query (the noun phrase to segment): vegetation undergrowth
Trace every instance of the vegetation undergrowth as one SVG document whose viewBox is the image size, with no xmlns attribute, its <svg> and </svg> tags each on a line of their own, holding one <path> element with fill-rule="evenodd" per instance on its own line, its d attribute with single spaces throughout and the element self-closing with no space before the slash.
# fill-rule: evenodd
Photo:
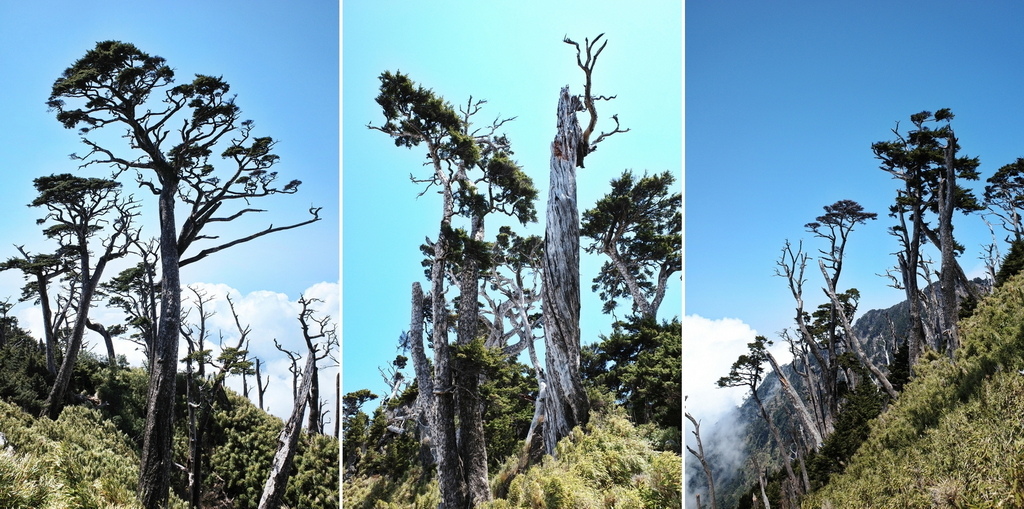
<svg viewBox="0 0 1024 509">
<path fill-rule="evenodd" d="M 959 323 L 963 343 L 954 360 L 935 352 L 927 352 L 914 368 L 914 379 L 888 410 L 872 422 L 870 435 L 854 456 L 844 473 L 833 477 L 827 485 L 804 500 L 803 507 L 1024 507 L 1024 397 L 1024 278 L 1016 275 L 980 303 L 972 316 Z"/>
<path fill-rule="evenodd" d="M 499 484 L 508 494 L 483 506 L 488 509 L 561 507 L 566 508 L 650 508 L 681 507 L 682 458 L 674 452 L 658 450 L 654 443 L 664 435 L 656 426 L 635 426 L 628 417 L 625 409 L 606 400 L 599 410 L 593 412 L 590 422 L 559 442 L 556 459 L 549 456 L 517 475 L 513 475 L 519 459 L 517 455 L 510 455 L 491 477 L 492 493 L 499 491 Z M 420 508 L 435 508 L 440 501 L 437 480 L 425 475 L 418 463 L 399 478 L 384 475 L 356 476 L 346 479 L 343 488 L 344 506 L 360 509 Z"/>
<path fill-rule="evenodd" d="M 79 406 L 67 406 L 57 421 L 33 417 L 14 405 L 0 400 L 0 430 L 3 434 L 3 450 L 0 454 L 0 507 L 17 508 L 111 507 L 120 508 L 139 507 L 134 491 L 138 476 L 138 458 L 130 439 L 97 411 Z M 172 497 L 171 507 L 187 507 L 180 500 Z"/>
<path fill-rule="evenodd" d="M 97 408 L 89 408 L 93 403 L 67 405 L 57 421 L 36 417 L 25 409 L 38 409 L 45 392 L 30 385 L 17 394 L 5 390 L 0 396 L 0 508 L 140 508 L 135 492 L 139 477 L 139 451 L 146 389 L 146 373 L 140 367 L 111 369 L 87 354 L 80 361 L 72 386 L 74 394 L 93 394 L 101 402 Z M 284 422 L 265 412 L 240 395 L 226 389 L 224 400 L 217 404 L 207 442 L 208 456 L 202 507 L 219 508 L 256 508 Z M 284 498 L 284 507 L 338 508 L 338 440 L 332 436 L 303 434 Z M 31 380 L 41 353 L 33 347 L 22 348 L 9 345 L 2 351 L 18 353 L 19 363 L 6 363 L 4 374 L 14 380 Z M 180 416 L 176 423 L 175 453 L 178 463 L 183 465 L 188 451 L 187 420 Z M 171 491 L 169 507 L 187 507 L 179 492 Z M 183 399 L 178 402 L 180 415 L 185 404 Z M 179 479 L 177 485 L 184 486 L 186 481 Z"/>
</svg>

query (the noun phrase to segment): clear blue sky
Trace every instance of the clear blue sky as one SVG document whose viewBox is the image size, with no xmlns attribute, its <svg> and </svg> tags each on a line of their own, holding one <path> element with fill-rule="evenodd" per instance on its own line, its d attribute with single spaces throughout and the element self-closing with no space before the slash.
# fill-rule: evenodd
<svg viewBox="0 0 1024 509">
<path fill-rule="evenodd" d="M 366 129 L 367 123 L 380 124 L 382 117 L 375 100 L 382 71 L 400 71 L 459 106 L 471 97 L 488 100 L 479 120 L 487 123 L 497 116 L 519 117 L 507 127 L 517 159 L 542 192 L 537 205 L 542 217 L 547 198 L 549 149 L 555 130 L 555 112 L 559 88 L 569 84 L 576 93 L 582 90 L 582 72 L 576 67 L 574 48 L 561 42 L 566 35 L 581 42 L 604 32 L 609 44 L 599 59 L 594 78 L 595 93 L 619 96 L 601 108 L 603 114 L 617 113 L 629 133 L 610 137 L 587 161 L 587 167 L 579 173 L 579 203 L 582 211 L 608 191 L 608 182 L 625 170 L 680 173 L 682 156 L 681 3 L 668 0 L 627 5 L 620 2 L 439 2 L 407 4 L 350 2 L 343 5 L 343 290 L 344 296 L 343 393 L 367 387 L 380 394 L 386 389 L 377 370 L 395 358 L 398 335 L 409 328 L 411 283 L 425 283 L 419 249 L 425 237 L 436 238 L 440 213 L 433 192 L 417 200 L 422 187 L 408 181 L 410 173 L 422 175 L 423 150 L 398 148 L 384 134 Z M 589 343 L 610 330 L 611 317 L 600 314 L 601 302 L 589 292 L 590 282 L 603 260 L 586 256 L 583 265 L 583 343 Z M 661 313 L 666 319 L 680 315 L 680 279 L 674 279 Z M 542 234 L 543 219 L 529 231 Z M 490 223 L 490 234 L 497 231 L 497 223 Z"/>
<path fill-rule="evenodd" d="M 67 154 L 84 151 L 76 131 L 64 129 L 45 106 L 52 84 L 62 71 L 102 40 L 129 41 L 146 52 L 164 57 L 182 83 L 198 73 L 222 76 L 228 82 L 245 119 L 256 121 L 255 135 L 275 137 L 280 162 L 275 168 L 285 182 L 294 178 L 304 181 L 297 194 L 269 198 L 252 204 L 269 211 L 219 232 L 225 239 L 275 225 L 304 220 L 311 205 L 322 207 L 322 221 L 306 227 L 276 234 L 214 255 L 182 271 L 183 284 L 202 282 L 224 292 L 231 291 L 245 321 L 253 324 L 252 351 L 269 363 L 282 398 L 276 398 L 271 410 L 281 416 L 290 411 L 290 377 L 271 341 L 275 337 L 294 350 L 301 348 L 295 300 L 306 291 L 338 307 L 340 206 L 339 201 L 339 4 L 334 1 L 183 1 L 173 3 L 114 1 L 88 4 L 79 2 L 0 2 L 0 117 L 7 123 L 0 144 L 0 167 L 3 171 L 0 201 L 4 219 L 0 223 L 0 260 L 18 254 L 12 244 L 25 244 L 35 253 L 48 248 L 35 222 L 41 211 L 25 207 L 35 196 L 32 179 L 40 175 L 68 172 L 99 177 L 98 167 L 78 170 Z M 127 181 L 124 188 L 146 203 L 143 213 L 149 217 L 142 236 L 157 236 L 153 196 Z M 0 298 L 19 296 L 23 278 L 13 272 L 0 274 Z M 24 304 L 15 309 L 23 324 L 31 326 L 39 314 Z M 108 310 L 98 307 L 92 315 L 107 319 Z M 231 337 L 233 325 L 224 320 L 225 334 Z M 333 382 L 324 386 L 333 395 Z M 120 269 L 110 268 L 111 277 Z"/>
<path fill-rule="evenodd" d="M 904 131 L 912 113 L 949 107 L 957 117 L 952 121 L 964 155 L 980 156 L 982 181 L 974 184 L 979 197 L 987 177 L 1024 154 L 1020 89 L 1024 43 L 1019 30 L 1024 4 L 1005 1 L 966 4 L 958 2 L 755 2 L 727 1 L 686 3 L 686 198 L 686 313 L 711 320 L 738 319 L 769 339 L 793 323 L 794 304 L 784 280 L 772 275 L 784 241 L 804 239 L 806 250 L 826 247 L 804 231 L 803 225 L 822 213 L 822 207 L 841 199 L 853 199 L 880 218 L 852 232 L 842 288 L 857 287 L 862 295 L 861 310 L 889 306 L 904 298 L 879 275 L 895 264 L 896 241 L 886 231 L 895 222 L 886 215 L 898 184 L 879 168 L 870 148 L 873 142 L 894 139 L 891 130 L 899 120 Z M 711 331 L 700 337 L 684 335 L 684 351 L 698 352 L 710 342 L 722 341 L 694 365 L 694 370 L 724 361 L 717 373 L 686 372 L 688 394 L 713 393 L 707 387 L 724 374 L 752 336 L 726 344 L 721 334 Z M 960 262 L 970 275 L 980 275 L 982 245 L 992 241 L 981 217 L 956 215 L 954 232 L 967 249 Z M 825 301 L 816 262 L 806 273 L 805 303 L 808 310 Z M 721 331 L 741 329 L 724 322 Z"/>
</svg>

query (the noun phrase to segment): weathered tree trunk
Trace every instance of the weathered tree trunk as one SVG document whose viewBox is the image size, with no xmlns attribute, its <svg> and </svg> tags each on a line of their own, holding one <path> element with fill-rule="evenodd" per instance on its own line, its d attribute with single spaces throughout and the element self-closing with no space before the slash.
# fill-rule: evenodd
<svg viewBox="0 0 1024 509">
<path fill-rule="evenodd" d="M 694 427 L 693 433 L 697 441 L 697 445 L 698 449 L 696 451 L 688 446 L 685 447 L 690 453 L 698 459 L 705 473 L 707 479 L 709 491 L 709 497 L 711 501 L 711 509 L 717 509 L 717 500 L 715 492 L 715 488 L 712 470 L 706 459 L 700 435 L 699 423 L 690 413 L 686 412 L 685 417 L 690 420 Z M 698 506 L 699 504 L 699 494 L 698 496 Z"/>
<path fill-rule="evenodd" d="M 821 435 L 830 434 L 834 428 L 834 417 L 838 410 L 838 391 L 835 355 L 834 326 L 830 332 L 830 342 L 825 349 L 818 345 L 818 341 L 811 332 L 806 320 L 807 315 L 804 310 L 804 301 L 802 297 L 803 274 L 806 267 L 807 255 L 802 252 L 802 243 L 795 254 L 788 240 L 783 249 L 783 253 L 777 264 L 781 270 L 777 269 L 775 274 L 786 278 L 793 297 L 796 303 L 795 318 L 800 336 L 800 344 L 811 353 L 817 364 L 823 379 L 820 398 L 814 398 L 813 393 L 819 385 L 814 381 L 814 371 L 811 367 L 806 354 L 799 356 L 805 364 L 805 373 L 800 374 L 807 380 L 812 396 L 812 401 L 819 400 L 818 404 L 814 405 L 815 413 L 818 418 L 817 425 Z M 794 356 L 798 357 L 794 348 Z"/>
<path fill-rule="evenodd" d="M 318 369 L 315 368 L 311 376 L 312 380 L 308 397 L 309 399 L 309 412 L 307 424 L 307 432 L 311 434 L 315 433 L 319 434 L 323 434 L 323 430 L 320 425 L 320 421 L 321 412 Z"/>
<path fill-rule="evenodd" d="M 293 460 L 299 441 L 303 415 L 305 411 L 313 379 L 313 373 L 317 370 L 315 352 L 311 350 L 308 355 L 303 373 L 303 381 L 296 397 L 292 413 L 278 437 L 278 447 L 272 462 L 270 472 L 263 489 L 258 509 L 277 509 L 280 505 L 285 491 Z"/>
<path fill-rule="evenodd" d="M 468 496 L 462 461 L 457 448 L 455 388 L 452 370 L 450 348 L 448 341 L 448 311 L 444 294 L 444 283 L 449 252 L 447 236 L 451 230 L 451 219 L 454 214 L 454 204 L 449 182 L 440 168 L 440 159 L 435 157 L 435 175 L 443 179 L 443 213 L 438 237 L 434 243 L 433 261 L 431 266 L 432 338 L 434 353 L 434 395 L 433 416 L 431 423 L 438 465 L 437 469 L 443 509 L 461 509 L 467 505 Z"/>
<path fill-rule="evenodd" d="M 771 507 L 766 491 L 766 484 L 767 484 L 764 472 L 757 461 L 756 458 L 752 457 L 752 461 L 757 472 L 758 480 L 761 496 L 765 509 L 770 509 Z M 756 502 L 757 498 L 755 494 L 754 501 Z"/>
<path fill-rule="evenodd" d="M 772 417 L 763 404 L 755 388 L 752 392 L 755 402 L 773 437 L 777 445 L 787 477 L 790 483 L 789 496 L 790 500 L 795 499 L 796 494 L 791 490 L 798 485 L 797 477 L 787 454 L 788 447 L 782 438 L 781 432 Z M 766 505 L 768 503 L 767 498 L 765 498 Z"/>
<path fill-rule="evenodd" d="M 575 169 L 582 136 L 576 113 L 582 107 L 578 98 L 569 94 L 568 86 L 561 89 L 558 105 L 558 131 L 552 145 L 550 185 L 546 219 L 546 233 L 543 266 L 543 308 L 546 354 L 547 397 L 545 406 L 544 439 L 546 452 L 554 456 L 556 443 L 576 426 L 585 424 L 588 418 L 589 402 L 579 375 L 580 353 L 580 331 L 579 220 L 577 204 Z"/>
<path fill-rule="evenodd" d="M 82 283 L 75 320 L 68 342 L 67 348 L 55 381 L 43 405 L 41 415 L 45 415 L 54 420 L 58 418 L 63 408 L 67 390 L 81 349 L 89 312 L 96 289 L 104 271 L 108 261 L 112 256 L 113 244 L 108 245 L 104 254 L 99 257 L 95 268 L 90 267 L 90 260 L 88 247 L 86 239 L 83 235 L 79 240 L 80 275 Z M 114 242 L 113 238 L 109 242 Z"/>
<path fill-rule="evenodd" d="M 181 293 L 178 260 L 177 240 L 174 211 L 177 176 L 164 173 L 159 200 L 159 209 L 161 229 L 160 244 L 162 279 L 159 326 L 152 350 L 147 398 L 147 408 L 142 447 L 138 496 L 145 509 L 158 509 L 167 505 L 170 486 L 170 473 L 173 460 L 171 456 L 179 338 Z"/>
<path fill-rule="evenodd" d="M 833 308 L 837 310 L 839 316 L 842 324 L 846 332 L 847 341 L 863 365 L 868 368 L 875 377 L 881 386 L 893 399 L 897 398 L 898 394 L 889 381 L 886 375 L 870 358 L 866 353 L 860 340 L 854 331 L 849 317 L 842 303 L 837 296 L 830 279 L 828 278 L 826 270 L 823 263 L 819 261 L 820 268 L 825 278 L 827 285 L 825 289 L 833 304 Z"/>
<path fill-rule="evenodd" d="M 491 499 L 488 475 L 486 444 L 482 414 L 483 404 L 479 396 L 479 386 L 482 373 L 479 360 L 463 356 L 456 360 L 455 382 L 458 389 L 458 406 L 460 423 L 459 440 L 459 452 L 462 460 L 471 506 L 483 504 Z M 460 290 L 459 313 L 456 343 L 461 347 L 467 346 L 477 338 L 479 319 L 479 294 L 478 290 L 479 274 L 479 262 L 467 254 L 463 262 L 460 277 Z M 477 242 L 482 242 L 484 237 L 484 225 L 483 218 L 475 214 L 471 220 L 471 238 Z"/>
<path fill-rule="evenodd" d="M 954 209 L 955 193 L 955 156 L 956 138 L 950 130 L 945 149 L 943 173 L 939 180 L 938 199 L 939 230 L 941 261 L 940 285 L 942 296 L 942 328 L 941 332 L 946 338 L 947 353 L 952 356 L 958 346 L 958 334 L 957 330 L 958 308 L 956 293 L 957 278 L 954 266 L 957 265 L 954 249 L 952 218 Z"/>
<path fill-rule="evenodd" d="M 101 324 L 93 322 L 90 320 L 86 320 L 86 327 L 99 334 L 103 337 L 106 349 L 107 350 L 108 364 L 113 368 L 117 368 L 117 362 L 112 340 L 112 334 Z"/>
<path fill-rule="evenodd" d="M 412 307 L 409 337 L 409 342 L 414 369 L 418 387 L 417 404 L 419 415 L 417 419 L 420 435 L 420 457 L 426 465 L 432 464 L 437 456 L 436 452 L 431 450 L 436 443 L 433 437 L 435 433 L 434 418 L 436 414 L 434 410 L 434 386 L 430 371 L 430 367 L 424 351 L 423 341 L 424 297 L 419 282 L 414 282 L 412 286 Z"/>
<path fill-rule="evenodd" d="M 634 312 L 642 318 L 655 319 L 657 308 L 656 304 L 660 304 L 661 299 L 664 294 L 664 288 L 662 284 L 662 276 L 664 276 L 664 281 L 667 282 L 667 275 L 663 271 L 659 274 L 658 287 L 659 293 L 651 300 L 657 302 L 648 302 L 646 293 L 639 285 L 636 279 L 632 274 L 626 264 L 617 251 L 614 243 L 606 243 L 604 252 L 610 259 L 616 270 L 623 279 L 629 291 L 633 301 L 633 306 Z"/>
<path fill-rule="evenodd" d="M 342 412 L 341 379 L 340 370 L 336 375 L 336 409 L 334 421 L 334 427 L 333 436 L 337 439 L 341 439 L 340 430 Z"/>
<path fill-rule="evenodd" d="M 38 292 L 42 310 L 44 325 L 45 349 L 47 368 L 48 372 L 52 375 L 56 375 L 57 371 L 55 353 L 57 346 L 50 302 L 47 289 L 48 279 L 40 274 L 37 277 Z"/>
<path fill-rule="evenodd" d="M 797 392 L 781 369 L 773 355 L 766 348 L 765 352 L 770 364 L 777 375 L 784 390 L 796 409 L 798 416 L 803 424 L 809 431 L 812 435 L 814 442 L 812 449 L 816 449 L 823 443 L 822 432 L 818 429 L 817 424 L 808 410 L 801 397 Z"/>
</svg>

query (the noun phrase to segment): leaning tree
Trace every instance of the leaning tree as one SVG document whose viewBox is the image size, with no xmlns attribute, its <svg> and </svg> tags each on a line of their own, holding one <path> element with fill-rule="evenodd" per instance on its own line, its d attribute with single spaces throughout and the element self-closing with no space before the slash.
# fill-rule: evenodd
<svg viewBox="0 0 1024 509">
<path fill-rule="evenodd" d="M 255 135 L 255 123 L 242 119 L 228 83 L 220 77 L 198 74 L 190 81 L 175 85 L 175 72 L 162 57 L 149 55 L 129 43 L 103 40 L 56 78 L 47 104 L 66 128 L 78 128 L 87 153 L 73 156 L 85 167 L 95 165 L 112 167 L 116 177 L 134 176 L 137 183 L 157 197 L 159 220 L 160 299 L 157 332 L 152 344 L 146 422 L 144 429 L 138 495 L 145 508 L 166 506 L 173 460 L 171 453 L 181 308 L 180 268 L 217 252 L 269 234 L 319 221 L 319 208 L 310 208 L 311 219 L 282 226 L 269 226 L 252 234 L 222 238 L 209 229 L 263 210 L 251 207 L 252 199 L 296 192 L 301 182 L 295 179 L 279 186 L 277 172 L 272 170 L 280 158 L 273 153 L 275 140 Z M 125 141 L 122 145 L 115 137 L 97 137 L 92 134 L 105 128 L 116 129 Z M 185 211 L 183 220 L 176 217 L 179 211 Z"/>
<path fill-rule="evenodd" d="M 620 177 L 611 181 L 611 191 L 599 200 L 594 207 L 583 213 L 581 235 L 592 240 L 586 248 L 588 253 L 601 252 L 609 258 L 594 281 L 592 289 L 600 292 L 606 313 L 613 311 L 619 298 L 628 297 L 633 301 L 633 314 L 653 321 L 664 297 L 670 276 L 681 270 L 681 193 L 671 191 L 676 178 L 668 172 L 652 175 L 635 176 L 627 169 Z"/>
<path fill-rule="evenodd" d="M 30 205 L 44 208 L 48 213 L 39 222 L 50 225 L 43 230 L 46 236 L 57 241 L 61 251 L 71 252 L 76 263 L 71 275 L 74 298 L 67 299 L 74 309 L 74 318 L 61 365 L 53 385 L 43 405 L 42 414 L 56 420 L 62 410 L 74 368 L 81 350 L 89 313 L 98 286 L 108 263 L 128 254 L 128 250 L 138 231 L 133 223 L 137 215 L 137 206 L 131 197 L 126 199 L 121 196 L 119 183 L 108 179 L 78 177 L 68 174 L 43 176 L 33 180 L 39 195 Z M 108 355 L 114 353 L 108 336 Z M 95 242 L 98 236 L 101 249 L 96 249 Z"/>
</svg>

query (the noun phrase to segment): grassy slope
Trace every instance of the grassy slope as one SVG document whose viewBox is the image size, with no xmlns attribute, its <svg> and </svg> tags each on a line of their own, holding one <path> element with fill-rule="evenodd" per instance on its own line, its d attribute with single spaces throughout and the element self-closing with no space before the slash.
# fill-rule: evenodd
<svg viewBox="0 0 1024 509">
<path fill-rule="evenodd" d="M 139 507 L 135 497 L 139 461 L 134 441 L 97 410 L 74 405 L 67 406 L 57 421 L 32 416 L 17 406 L 0 399 L 0 508 L 34 508 L 96 507 L 131 508 Z M 283 422 L 279 419 L 260 410 L 241 396 L 228 390 L 229 409 L 222 408 L 215 415 L 219 431 L 208 434 L 208 445 L 217 440 L 209 459 L 214 471 L 207 476 L 207 488 L 217 492 L 227 489 L 234 491 L 231 496 L 205 501 L 213 506 L 255 507 Z M 331 436 L 306 437 L 297 453 L 286 499 L 301 507 L 338 507 L 338 441 Z M 185 421 L 178 420 L 177 460 L 184 456 L 187 441 L 182 434 Z M 171 492 L 170 507 L 183 508 L 188 506 Z M 138 367 L 124 373 L 144 378 L 144 374 Z"/>
<path fill-rule="evenodd" d="M 487 506 L 492 509 L 560 507 L 569 508 L 608 508 L 635 509 L 681 507 L 682 459 L 677 454 L 655 450 L 652 446 L 653 428 L 633 426 L 621 408 L 610 406 L 594 413 L 584 431 L 578 428 L 558 444 L 558 461 L 546 456 L 541 464 L 532 466 L 511 480 L 506 498 L 496 500 Z M 420 483 L 420 471 L 417 467 L 402 479 L 387 479 L 379 477 L 346 479 L 343 489 L 344 507 L 365 508 L 435 508 L 440 501 L 436 480 Z M 509 471 L 514 469 L 516 458 L 511 456 L 502 468 L 492 474 L 492 490 L 496 488 L 496 482 L 508 480 Z"/>
<path fill-rule="evenodd" d="M 974 315 L 960 322 L 962 345 L 955 362 L 934 353 L 927 354 L 915 369 L 915 378 L 890 408 L 873 422 L 870 436 L 855 455 L 846 471 L 803 502 L 805 508 L 912 507 L 1024 507 L 1024 375 L 1018 372 L 1024 367 L 1024 278 L 1018 277 L 1006 283 L 979 305 Z"/>
</svg>

